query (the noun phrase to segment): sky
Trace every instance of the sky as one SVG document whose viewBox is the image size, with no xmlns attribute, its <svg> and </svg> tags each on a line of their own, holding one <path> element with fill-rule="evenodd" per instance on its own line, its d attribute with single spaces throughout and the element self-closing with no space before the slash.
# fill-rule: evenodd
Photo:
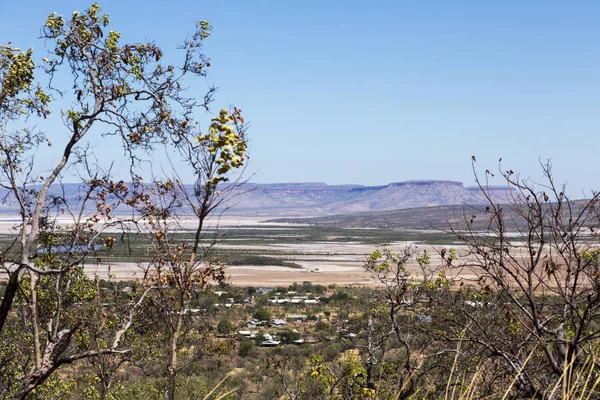
<svg viewBox="0 0 600 400">
<path fill-rule="evenodd" d="M 318 182 L 375 185 L 415 179 L 452 180 L 473 184 L 471 156 L 477 156 L 477 171 L 497 170 L 500 157 L 504 168 L 520 172 L 521 176 L 541 181 L 540 161 L 551 159 L 557 183 L 568 183 L 569 192 L 577 196 L 599 189 L 598 140 L 600 129 L 600 1 L 421 1 L 417 2 L 333 0 L 274 1 L 248 0 L 141 1 L 107 0 L 99 3 L 111 17 L 112 28 L 123 33 L 123 41 L 155 40 L 168 57 L 174 57 L 176 45 L 192 31 L 196 20 L 207 20 L 215 27 L 204 48 L 213 64 L 207 81 L 219 87 L 214 108 L 237 105 L 251 124 L 249 133 L 251 162 L 247 171 L 255 182 Z M 0 42 L 37 49 L 41 59 L 44 43 L 37 39 L 46 15 L 54 11 L 66 15 L 91 5 L 81 1 L 0 1 Z M 93 145 L 98 157 L 115 151 L 99 139 Z M 61 135 L 59 127 L 50 127 L 49 134 Z M 202 114 L 200 121 L 210 120 Z"/>
</svg>

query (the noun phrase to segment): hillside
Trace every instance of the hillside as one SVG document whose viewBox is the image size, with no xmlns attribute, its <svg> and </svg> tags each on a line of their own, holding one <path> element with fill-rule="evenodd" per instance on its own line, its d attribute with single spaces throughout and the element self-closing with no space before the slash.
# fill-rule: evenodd
<svg viewBox="0 0 600 400">
<path fill-rule="evenodd" d="M 342 214 L 318 217 L 302 218 L 281 218 L 270 220 L 269 222 L 309 224 L 317 227 L 374 229 L 389 230 L 448 230 L 452 228 L 464 229 L 469 226 L 478 231 L 488 230 L 492 215 L 487 211 L 485 206 L 480 204 L 465 204 L 459 205 L 422 207 L 385 211 Z M 499 204 L 504 217 L 504 226 L 509 231 L 515 231 L 526 229 L 527 221 L 517 213 L 511 204 Z M 585 200 L 572 200 L 568 205 L 574 216 L 582 212 L 587 203 Z M 568 215 L 566 206 L 562 211 L 564 215 Z M 547 211 L 551 204 L 549 203 L 543 206 Z M 585 225 L 597 229 L 597 225 Z M 548 213 L 546 217 L 551 218 L 552 214 Z M 549 225 L 553 222 L 548 220 Z"/>
<path fill-rule="evenodd" d="M 387 230 L 446 230 L 451 226 L 465 226 L 465 215 L 469 221 L 474 214 L 475 229 L 484 229 L 486 224 L 485 207 L 480 205 L 451 205 L 447 206 L 420 207 L 397 210 L 334 215 L 330 216 L 306 218 L 282 218 L 270 220 L 269 222 L 280 222 L 306 224 L 322 227 L 349 228 L 367 228 Z"/>
</svg>

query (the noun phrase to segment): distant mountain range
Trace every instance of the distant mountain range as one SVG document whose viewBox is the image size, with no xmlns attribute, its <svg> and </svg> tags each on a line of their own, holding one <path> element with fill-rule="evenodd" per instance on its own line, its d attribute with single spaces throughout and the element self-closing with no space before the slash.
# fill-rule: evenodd
<svg viewBox="0 0 600 400">
<path fill-rule="evenodd" d="M 379 186 L 345 185 L 330 185 L 319 183 L 245 184 L 228 204 L 232 207 L 231 214 L 251 214 L 259 216 L 319 216 L 395 210 L 422 207 L 470 204 L 474 205 L 487 203 L 479 187 L 465 187 L 462 182 L 448 181 L 421 180 L 415 181 L 397 182 Z M 496 202 L 506 202 L 511 191 L 506 187 L 489 187 L 489 194 Z"/>
<path fill-rule="evenodd" d="M 458 205 L 468 204 L 472 205 L 483 204 L 487 201 L 478 187 L 465 187 L 462 182 L 449 181 L 421 180 L 415 181 L 397 182 L 379 186 L 345 185 L 328 185 L 324 183 L 288 183 L 266 184 L 246 183 L 235 189 L 234 195 L 224 202 L 228 215 L 249 215 L 263 217 L 292 216 L 311 217 L 396 210 L 423 207 Z M 62 186 L 54 185 L 51 189 L 51 193 L 65 198 L 69 204 L 76 205 L 81 201 L 80 184 L 66 184 Z M 507 187 L 489 187 L 489 194 L 496 202 L 506 202 L 510 192 Z M 0 207 L 0 212 L 5 214 L 15 212 L 16 206 L 9 196 Z M 187 187 L 191 190 L 191 185 Z"/>
</svg>

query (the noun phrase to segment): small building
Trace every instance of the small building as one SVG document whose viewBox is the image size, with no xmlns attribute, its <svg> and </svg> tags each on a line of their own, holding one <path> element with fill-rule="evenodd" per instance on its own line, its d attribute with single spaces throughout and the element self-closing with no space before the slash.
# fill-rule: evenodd
<svg viewBox="0 0 600 400">
<path fill-rule="evenodd" d="M 283 299 L 276 298 L 272 299 L 269 299 L 269 303 L 275 304 L 279 304 L 288 303 L 289 301 L 290 300 L 285 298 Z"/>
<path fill-rule="evenodd" d="M 275 340 L 266 340 L 261 343 L 261 346 L 266 347 L 275 347 L 279 345 L 280 345 L 281 341 Z"/>
<path fill-rule="evenodd" d="M 416 321 L 419 323 L 431 323 L 432 321 L 432 316 L 423 314 L 417 314 L 416 317 Z"/>
<path fill-rule="evenodd" d="M 286 318 L 287 320 L 298 321 L 306 321 L 308 318 L 308 316 L 304 314 L 289 314 Z"/>
<path fill-rule="evenodd" d="M 252 320 L 247 323 L 246 322 L 246 327 L 251 329 L 255 328 L 259 326 L 263 326 L 265 325 L 265 321 L 260 321 L 256 319 L 252 319 Z"/>
</svg>

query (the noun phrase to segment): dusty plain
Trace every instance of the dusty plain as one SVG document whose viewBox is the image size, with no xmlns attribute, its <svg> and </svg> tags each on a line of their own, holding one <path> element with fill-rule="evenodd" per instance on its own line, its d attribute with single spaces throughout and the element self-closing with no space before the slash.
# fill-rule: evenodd
<svg viewBox="0 0 600 400">
<path fill-rule="evenodd" d="M 465 250 L 449 236 L 442 236 L 433 244 L 425 244 L 427 235 L 440 234 L 432 231 L 412 231 L 409 236 L 413 240 L 394 240 L 407 236 L 403 234 L 371 229 L 336 229 L 332 231 L 321 230 L 300 224 L 266 222 L 265 218 L 228 216 L 209 220 L 205 226 L 207 231 L 219 237 L 213 250 L 222 255 L 234 254 L 240 257 L 251 255 L 276 258 L 281 261 L 295 263 L 294 267 L 275 265 L 229 265 L 226 269 L 229 282 L 234 285 L 247 286 L 280 286 L 309 281 L 315 284 L 351 286 L 371 286 L 377 284 L 371 274 L 364 269 L 365 260 L 374 249 L 388 248 L 398 252 L 410 246 L 420 252 L 427 251 L 432 257 L 432 263 L 438 263 L 437 253 L 444 247 L 455 247 L 460 255 Z M 86 271 L 103 279 L 131 280 L 142 279 L 147 268 L 147 263 L 138 263 L 131 259 L 102 257 L 100 262 L 86 263 Z M 0 234 L 14 234 L 15 217 L 0 219 Z M 180 232 L 192 232 L 196 223 L 193 219 L 182 219 L 172 226 Z M 420 275 L 420 269 L 414 260 L 407 267 L 416 278 Z M 460 278 L 466 280 L 476 279 L 470 271 L 461 271 Z M 106 233 L 119 232 L 114 228 L 106 228 Z M 68 219 L 60 223 L 69 224 Z"/>
</svg>

